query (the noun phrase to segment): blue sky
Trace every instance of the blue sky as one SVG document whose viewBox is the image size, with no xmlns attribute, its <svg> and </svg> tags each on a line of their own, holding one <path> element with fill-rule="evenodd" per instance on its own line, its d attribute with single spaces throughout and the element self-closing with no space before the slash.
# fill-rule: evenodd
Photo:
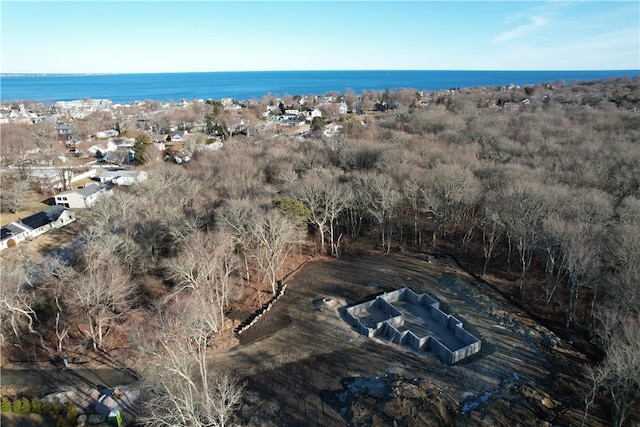
<svg viewBox="0 0 640 427">
<path fill-rule="evenodd" d="M 1 0 L 1 73 L 108 73 L 285 70 L 372 70 L 387 69 L 428 70 L 561 70 L 584 69 L 640 69 L 640 5 L 638 1 L 446 1 L 281 1 L 277 2 L 165 1 L 57 1 Z"/>
</svg>

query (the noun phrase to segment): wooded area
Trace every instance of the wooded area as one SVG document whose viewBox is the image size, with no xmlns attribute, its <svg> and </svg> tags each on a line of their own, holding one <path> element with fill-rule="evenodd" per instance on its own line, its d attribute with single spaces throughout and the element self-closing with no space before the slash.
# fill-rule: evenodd
<svg viewBox="0 0 640 427">
<path fill-rule="evenodd" d="M 142 421 L 150 425 L 226 425 L 245 385 L 230 372 L 210 372 L 205 361 L 212 337 L 236 324 L 230 314 L 258 309 L 269 300 L 297 256 L 356 257 L 363 253 L 401 251 L 454 254 L 468 269 L 490 282 L 559 335 L 585 343 L 591 362 L 582 369 L 592 388 L 585 390 L 584 424 L 595 400 L 608 405 L 612 426 L 638 423 L 640 388 L 640 78 L 566 84 L 559 82 L 521 87 L 455 89 L 420 95 L 412 90 L 362 93 L 360 102 L 366 114 L 334 117 L 344 131 L 331 139 L 317 133 L 306 139 L 286 134 L 228 137 L 221 151 L 197 153 L 191 162 L 179 165 L 164 162 L 148 163 L 149 180 L 105 198 L 81 218 L 85 229 L 64 256 L 51 254 L 41 263 L 27 248 L 17 247 L 2 253 L 2 340 L 8 354 L 19 355 L 36 343 L 39 351 L 62 354 L 69 348 L 124 348 L 135 357 L 148 393 Z M 343 97 L 352 110 L 359 97 L 347 93 Z"/>
</svg>

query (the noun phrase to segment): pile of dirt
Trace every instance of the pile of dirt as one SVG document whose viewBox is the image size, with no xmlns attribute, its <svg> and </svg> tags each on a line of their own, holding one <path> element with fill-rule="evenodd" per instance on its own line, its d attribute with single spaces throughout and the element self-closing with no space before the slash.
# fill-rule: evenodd
<svg viewBox="0 0 640 427">
<path fill-rule="evenodd" d="M 428 380 L 409 378 L 391 374 L 383 377 L 357 378 L 347 378 L 342 381 L 343 390 L 325 392 L 323 398 L 335 411 L 339 413 L 353 426 L 385 426 L 389 425 L 400 426 L 445 426 L 452 425 L 456 416 L 455 400 L 441 389 L 434 389 Z"/>
</svg>

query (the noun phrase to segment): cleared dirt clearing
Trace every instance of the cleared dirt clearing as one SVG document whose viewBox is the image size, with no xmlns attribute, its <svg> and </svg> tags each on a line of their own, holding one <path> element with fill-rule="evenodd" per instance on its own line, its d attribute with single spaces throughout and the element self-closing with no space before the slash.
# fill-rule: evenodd
<svg viewBox="0 0 640 427">
<path fill-rule="evenodd" d="M 555 335 L 532 320 L 485 285 L 474 280 L 444 258 L 432 263 L 425 262 L 420 254 L 394 254 L 379 257 L 309 262 L 289 281 L 286 293 L 262 319 L 240 336 L 240 344 L 230 351 L 213 355 L 211 362 L 215 367 L 233 369 L 249 380 L 249 389 L 257 392 L 259 399 L 273 403 L 262 405 L 262 412 L 253 406 L 250 397 L 241 411 L 244 423 L 257 424 L 269 417 L 274 425 L 372 425 L 397 421 L 402 425 L 418 425 L 426 420 L 435 425 L 535 425 L 550 422 L 556 425 L 573 425 L 581 416 L 580 376 L 577 369 L 581 356 L 569 348 Z M 420 353 L 378 340 L 369 339 L 357 333 L 341 318 L 340 309 L 385 291 L 394 290 L 405 286 L 430 294 L 441 302 L 441 308 L 464 322 L 465 328 L 483 341 L 481 353 L 457 365 L 446 366 L 430 353 Z M 370 379 L 370 387 L 353 386 L 353 378 Z"/>
</svg>

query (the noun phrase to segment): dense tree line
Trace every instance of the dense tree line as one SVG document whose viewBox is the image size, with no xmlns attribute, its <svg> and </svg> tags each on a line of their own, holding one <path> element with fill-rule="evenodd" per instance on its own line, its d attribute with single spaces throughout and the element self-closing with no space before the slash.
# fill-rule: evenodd
<svg viewBox="0 0 640 427">
<path fill-rule="evenodd" d="M 177 397 L 167 408 L 180 408 L 178 423 L 206 420 L 212 425 L 223 425 L 238 397 L 219 397 L 230 383 L 237 389 L 242 386 L 225 373 L 209 373 L 204 354 L 211 336 L 228 327 L 226 315 L 241 298 L 263 304 L 262 288 L 274 293 L 288 255 L 302 245 L 319 254 L 336 257 L 356 256 L 364 249 L 384 253 L 399 249 L 454 252 L 487 279 L 497 275 L 516 283 L 518 301 L 533 313 L 555 312 L 550 320 L 568 333 L 587 330 L 604 351 L 604 358 L 586 369 L 593 388 L 585 392 L 585 421 L 595 399 L 611 402 L 613 425 L 622 425 L 640 396 L 640 352 L 636 349 L 640 299 L 640 79 L 593 82 L 442 91 L 418 96 L 415 91 L 348 93 L 341 97 L 353 107 L 357 102 L 367 115 L 336 118 L 347 131 L 329 139 L 318 134 L 306 139 L 283 135 L 261 138 L 229 135 L 223 151 L 197 154 L 187 165 L 150 164 L 150 180 L 102 201 L 86 218 L 87 228 L 67 258 L 53 257 L 36 265 L 22 249 L 3 255 L 2 304 L 4 342 L 19 345 L 32 336 L 60 351 L 73 340 L 85 339 L 96 349 L 109 347 L 110 340 L 125 340 L 145 357 L 151 413 L 162 407 L 157 396 L 192 396 L 190 406 Z M 381 111 L 373 112 L 377 104 L 386 105 Z M 162 372 L 153 366 L 171 366 Z"/>
</svg>

